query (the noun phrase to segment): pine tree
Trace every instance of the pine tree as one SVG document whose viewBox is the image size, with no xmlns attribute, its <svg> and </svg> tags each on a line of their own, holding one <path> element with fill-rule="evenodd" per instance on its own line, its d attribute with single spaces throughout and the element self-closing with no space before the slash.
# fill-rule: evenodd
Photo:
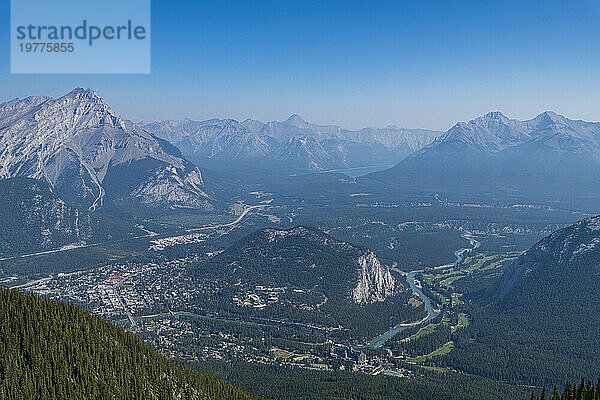
<svg viewBox="0 0 600 400">
<path fill-rule="evenodd" d="M 227 399 L 245 400 L 257 398 L 215 378 L 196 372 L 173 363 L 133 335 L 79 308 L 55 301 L 47 300 L 0 287 L 0 383 L 0 399 L 107 399 L 144 399 L 171 400 L 175 398 L 200 398 L 205 393 L 214 393 L 209 397 L 216 400 Z M 191 395 L 179 396 L 187 391 Z"/>
</svg>

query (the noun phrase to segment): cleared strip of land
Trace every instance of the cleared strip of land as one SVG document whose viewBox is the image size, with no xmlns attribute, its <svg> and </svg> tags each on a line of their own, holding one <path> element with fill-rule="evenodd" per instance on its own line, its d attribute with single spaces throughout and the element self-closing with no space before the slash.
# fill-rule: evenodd
<svg viewBox="0 0 600 400">
<path fill-rule="evenodd" d="M 426 361 L 437 356 L 441 356 L 450 353 L 454 347 L 454 341 L 449 341 L 439 348 L 430 353 L 426 355 L 414 357 L 410 357 L 406 358 L 406 362 L 418 363 Z"/>
</svg>

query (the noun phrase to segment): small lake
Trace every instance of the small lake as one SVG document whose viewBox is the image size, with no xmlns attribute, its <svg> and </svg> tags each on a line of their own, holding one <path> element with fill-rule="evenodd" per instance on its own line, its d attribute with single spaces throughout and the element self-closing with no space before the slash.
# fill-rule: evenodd
<svg viewBox="0 0 600 400">
<path fill-rule="evenodd" d="M 323 172 L 330 172 L 341 173 L 349 176 L 355 178 L 363 176 L 375 172 L 385 170 L 391 168 L 395 164 L 388 164 L 384 165 L 380 165 L 359 167 L 339 169 L 335 169 L 326 171 Z"/>
</svg>

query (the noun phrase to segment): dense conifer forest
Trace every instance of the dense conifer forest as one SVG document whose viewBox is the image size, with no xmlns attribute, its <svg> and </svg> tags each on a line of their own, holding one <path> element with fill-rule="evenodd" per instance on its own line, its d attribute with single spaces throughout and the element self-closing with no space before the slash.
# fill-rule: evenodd
<svg viewBox="0 0 600 400">
<path fill-rule="evenodd" d="M 596 400 L 600 399 L 600 379 L 595 387 L 590 380 L 586 382 L 583 378 L 579 384 L 575 384 L 567 383 L 563 389 L 562 394 L 555 385 L 551 393 L 547 393 L 546 388 L 543 388 L 540 392 L 538 397 L 534 391 L 531 395 L 531 400 Z"/>
<path fill-rule="evenodd" d="M 370 376 L 365 374 L 346 371 L 318 371 L 269 365 L 239 361 L 232 363 L 216 360 L 209 360 L 201 363 L 191 363 L 191 367 L 221 378 L 243 389 L 252 391 L 268 399 L 323 400 L 445 400 L 449 399 L 460 400 L 528 400 L 531 392 L 527 388 L 510 385 L 490 379 L 434 368 L 413 368 L 410 373 L 411 377 L 400 378 L 382 375 Z"/>
<path fill-rule="evenodd" d="M 173 363 L 132 334 L 101 319 L 78 307 L 21 293 L 15 290 L 0 288 L 0 398 L 8 400 L 19 399 L 156 399 L 253 399 L 257 398 L 217 379 Z"/>
</svg>

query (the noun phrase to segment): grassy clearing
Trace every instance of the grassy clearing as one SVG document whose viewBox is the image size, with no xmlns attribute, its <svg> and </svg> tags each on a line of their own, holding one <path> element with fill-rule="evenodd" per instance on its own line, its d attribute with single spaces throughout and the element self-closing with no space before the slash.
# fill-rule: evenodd
<svg viewBox="0 0 600 400">
<path fill-rule="evenodd" d="M 459 313 L 458 318 L 458 327 L 467 327 L 469 324 L 469 322 L 467 314 L 463 313 Z"/>
<path fill-rule="evenodd" d="M 418 332 L 411 336 L 403 339 L 400 341 L 404 342 L 407 342 L 415 340 L 432 333 L 435 332 L 436 328 L 438 324 L 429 324 L 419 330 Z"/>
<path fill-rule="evenodd" d="M 466 268 L 466 270 L 471 271 L 477 270 L 481 268 L 485 263 L 493 260 L 496 259 L 497 255 L 490 255 L 492 256 L 474 257 L 470 257 L 470 259 L 474 261 L 476 258 L 477 260 L 474 264 L 470 265 Z"/>
<path fill-rule="evenodd" d="M 449 325 L 451 321 L 450 322 L 450 317 L 446 314 L 444 314 L 440 323 L 444 325 Z"/>
<path fill-rule="evenodd" d="M 474 256 L 467 257 L 463 263 L 465 267 L 461 269 L 437 274 L 433 273 L 423 274 L 422 279 L 423 283 L 429 286 L 433 286 L 438 281 L 440 286 L 450 290 L 454 289 L 453 283 L 458 280 L 466 276 L 465 272 L 483 271 L 500 267 L 505 263 L 513 261 L 517 257 L 519 253 L 515 252 L 511 252 L 503 255 L 492 255 L 478 254 Z"/>
<path fill-rule="evenodd" d="M 460 329 L 467 327 L 469 324 L 469 320 L 467 314 L 463 313 L 459 313 L 458 318 L 458 323 L 456 326 L 452 326 L 451 328 L 451 332 L 454 332 Z"/>
<path fill-rule="evenodd" d="M 454 347 L 454 341 L 449 341 L 439 348 L 430 353 L 426 355 L 414 357 L 410 357 L 406 358 L 406 362 L 412 362 L 417 363 L 424 362 L 438 356 L 442 356 L 447 354 L 451 352 Z"/>
<path fill-rule="evenodd" d="M 442 279 L 453 276 L 458 274 L 462 274 L 463 273 L 459 270 L 454 270 L 444 273 L 437 274 L 435 277 L 438 279 Z"/>
<path fill-rule="evenodd" d="M 517 257 L 506 257 L 492 263 L 481 269 L 482 271 L 494 269 L 499 267 L 507 263 L 514 261 Z"/>
<path fill-rule="evenodd" d="M 431 292 L 439 301 L 442 306 L 443 306 L 449 303 L 450 301 L 446 297 L 439 293 L 432 290 L 431 291 Z"/>
<path fill-rule="evenodd" d="M 492 269 L 497 268 L 505 263 L 514 261 L 523 252 L 519 251 L 515 251 L 509 253 L 492 255 L 486 256 L 482 254 L 469 258 L 465 260 L 466 270 L 469 271 L 474 271 L 479 270 L 483 271 Z"/>
<path fill-rule="evenodd" d="M 289 351 L 273 347 L 271 350 L 271 351 L 276 359 L 287 359 L 295 355 L 293 354 L 295 353 L 289 352 Z"/>
<path fill-rule="evenodd" d="M 434 275 L 430 274 L 423 274 L 422 276 L 424 283 L 426 283 L 428 285 L 432 285 L 435 279 L 436 279 Z"/>
<path fill-rule="evenodd" d="M 515 260 L 523 252 L 510 252 L 510 253 L 487 255 L 480 253 L 474 256 L 465 258 L 462 264 L 463 268 L 442 273 L 436 273 L 434 272 L 421 275 L 423 283 L 429 286 L 433 286 L 437 281 L 443 287 L 453 289 L 452 283 L 459 279 L 465 277 L 465 272 L 485 271 L 497 268 Z"/>
<path fill-rule="evenodd" d="M 456 276 L 452 276 L 443 280 L 440 282 L 440 286 L 442 286 L 450 289 L 454 289 L 454 287 L 452 285 L 453 282 L 464 277 L 464 275 L 458 275 Z"/>
<path fill-rule="evenodd" d="M 455 306 L 464 304 L 464 301 L 460 300 L 460 297 L 463 295 L 460 293 L 452 293 L 452 304 L 453 308 Z"/>
<path fill-rule="evenodd" d="M 422 305 L 423 303 L 423 302 L 413 297 L 412 297 L 408 300 L 408 304 L 415 308 L 416 308 Z"/>
</svg>

